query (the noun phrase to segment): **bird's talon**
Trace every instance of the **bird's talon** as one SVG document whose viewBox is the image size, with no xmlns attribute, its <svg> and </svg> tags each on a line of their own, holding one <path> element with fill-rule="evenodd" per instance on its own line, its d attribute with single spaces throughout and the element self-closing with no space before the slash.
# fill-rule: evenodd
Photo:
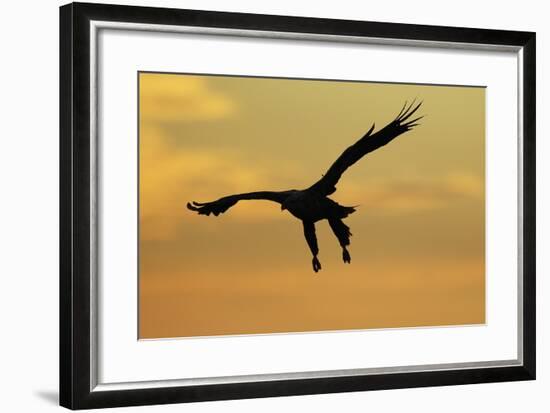
<svg viewBox="0 0 550 413">
<path fill-rule="evenodd" d="M 344 249 L 343 252 L 343 261 L 346 263 L 351 263 L 351 257 L 348 250 L 346 249 Z"/>
<path fill-rule="evenodd" d="M 317 273 L 321 268 L 321 265 L 317 257 L 314 257 L 312 261 L 313 270 Z"/>
</svg>

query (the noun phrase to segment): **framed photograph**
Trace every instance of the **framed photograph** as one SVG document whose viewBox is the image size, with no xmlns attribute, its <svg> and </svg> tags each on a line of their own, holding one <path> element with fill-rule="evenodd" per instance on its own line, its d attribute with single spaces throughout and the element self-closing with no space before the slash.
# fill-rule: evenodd
<svg viewBox="0 0 550 413">
<path fill-rule="evenodd" d="M 535 379 L 535 33 L 157 8 L 72 3 L 60 8 L 60 401 L 62 406 L 78 409 L 523 380 Z"/>
</svg>

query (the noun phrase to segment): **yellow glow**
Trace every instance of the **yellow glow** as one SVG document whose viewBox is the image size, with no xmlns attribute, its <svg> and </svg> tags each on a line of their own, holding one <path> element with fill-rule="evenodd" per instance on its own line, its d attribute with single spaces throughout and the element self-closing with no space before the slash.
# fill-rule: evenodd
<svg viewBox="0 0 550 413">
<path fill-rule="evenodd" d="M 485 201 L 484 148 L 485 89 L 480 88 L 314 81 L 141 73 L 140 84 L 140 337 L 144 338 L 464 324 L 485 322 L 484 205 Z M 358 140 L 374 121 L 381 128 L 395 116 L 405 100 L 417 96 L 424 101 L 421 112 L 427 115 L 421 125 L 358 162 L 344 174 L 332 198 L 344 205 L 359 205 L 357 212 L 345 220 L 352 230 L 350 265 L 342 263 L 341 249 L 326 222 L 316 223 L 323 271 L 313 274 L 310 253 L 302 233 L 301 223 L 273 203 L 265 201 L 243 201 L 219 217 L 198 216 L 185 208 L 187 201 L 211 201 L 228 194 L 260 190 L 303 189 L 315 182 L 346 147 Z"/>
</svg>

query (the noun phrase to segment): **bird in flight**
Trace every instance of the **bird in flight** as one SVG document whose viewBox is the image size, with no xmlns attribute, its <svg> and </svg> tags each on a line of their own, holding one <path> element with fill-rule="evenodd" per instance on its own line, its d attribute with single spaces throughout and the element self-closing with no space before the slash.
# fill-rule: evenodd
<svg viewBox="0 0 550 413">
<path fill-rule="evenodd" d="M 381 129 L 374 133 L 374 123 L 367 133 L 342 153 L 319 180 L 308 188 L 301 190 L 292 189 L 285 191 L 259 191 L 225 196 L 215 201 L 203 203 L 195 202 L 187 203 L 187 208 L 201 215 L 211 215 L 218 216 L 242 200 L 267 200 L 281 204 L 281 210 L 286 210 L 295 217 L 302 221 L 305 238 L 313 256 L 312 261 L 313 272 L 317 272 L 322 268 L 318 256 L 319 250 L 316 236 L 315 223 L 323 219 L 327 220 L 342 249 L 342 255 L 344 263 L 351 263 L 351 257 L 347 248 L 350 244 L 351 230 L 342 220 L 354 212 L 356 207 L 343 206 L 328 197 L 336 191 L 336 185 L 345 171 L 367 154 L 374 151 L 387 144 L 400 135 L 412 129 L 423 116 L 410 119 L 420 107 L 422 102 L 415 105 L 415 100 L 409 105 L 405 104 L 395 119 Z"/>
</svg>

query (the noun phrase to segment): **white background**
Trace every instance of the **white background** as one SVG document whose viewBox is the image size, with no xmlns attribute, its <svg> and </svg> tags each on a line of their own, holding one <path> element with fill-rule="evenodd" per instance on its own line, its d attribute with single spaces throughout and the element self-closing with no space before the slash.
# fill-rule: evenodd
<svg viewBox="0 0 550 413">
<path fill-rule="evenodd" d="M 344 369 L 517 359 L 517 211 L 517 57 L 509 52 L 487 52 L 414 47 L 344 44 L 219 36 L 196 36 L 188 34 L 158 33 L 102 29 L 99 41 L 98 83 L 99 97 L 98 127 L 100 164 L 99 168 L 100 263 L 98 281 L 101 300 L 99 306 L 99 383 L 104 383 Z M 486 174 L 487 202 L 486 249 L 487 325 L 436 328 L 376 330 L 306 334 L 272 334 L 235 337 L 137 341 L 137 196 L 137 173 L 136 74 L 138 70 L 199 73 L 212 71 L 227 74 L 389 81 L 486 86 Z M 405 343 L 398 351 L 386 351 L 397 343 Z M 429 113 L 430 102 L 422 109 Z M 201 56 L 191 60 L 187 56 Z"/>
<path fill-rule="evenodd" d="M 14 2 L 4 8 L 4 18 L 1 26 L 2 52 L 0 100 L 3 114 L 1 126 L 3 149 L 0 153 L 2 200 L 0 213 L 2 241 L 2 271 L 3 287 L 0 293 L 1 323 L 0 359 L 2 388 L 2 410 L 39 412 L 57 409 L 58 355 L 58 246 L 58 11 L 59 1 Z M 532 382 L 476 385 L 267 399 L 134 408 L 134 411 L 168 411 L 211 412 L 302 411 L 383 411 L 462 412 L 466 410 L 509 412 L 522 410 L 546 412 L 550 404 L 546 390 L 550 384 L 550 366 L 543 347 L 548 347 L 548 334 L 542 327 L 548 324 L 548 305 L 543 302 L 549 295 L 544 275 L 550 271 L 550 262 L 543 252 L 547 248 L 550 222 L 542 212 L 550 208 L 550 192 L 540 184 L 550 178 L 549 144 L 544 140 L 548 127 L 542 122 L 544 111 L 542 97 L 550 92 L 549 82 L 541 77 L 542 68 L 549 52 L 550 29 L 546 25 L 544 1 L 494 2 L 465 1 L 453 3 L 420 1 L 358 2 L 341 0 L 337 2 L 247 1 L 198 1 L 136 1 L 131 4 L 310 16 L 538 31 L 538 68 L 538 235 L 538 381 Z"/>
</svg>

